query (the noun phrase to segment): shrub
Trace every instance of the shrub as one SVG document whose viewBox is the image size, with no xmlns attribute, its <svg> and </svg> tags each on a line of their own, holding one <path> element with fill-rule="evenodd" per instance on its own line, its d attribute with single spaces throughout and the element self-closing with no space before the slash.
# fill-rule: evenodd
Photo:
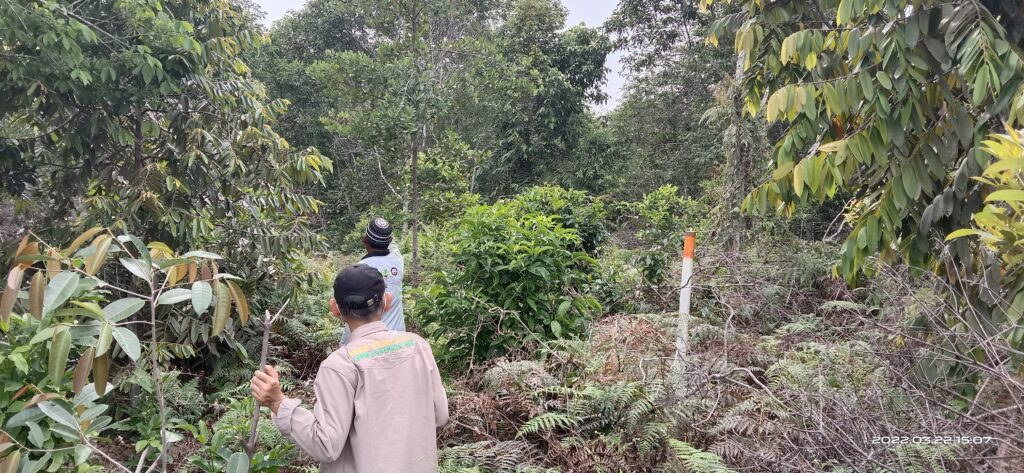
<svg viewBox="0 0 1024 473">
<path fill-rule="evenodd" d="M 4 466 L 14 465 L 23 456 L 23 471 L 87 469 L 90 456 L 101 457 L 93 441 L 114 438 L 105 431 L 124 427 L 141 458 L 130 462 L 144 466 L 151 460 L 153 470 L 164 460 L 152 460 L 152 455 L 166 454 L 168 445 L 181 437 L 172 414 L 181 407 L 163 402 L 169 393 L 198 400 L 202 397 L 195 388 L 180 389 L 175 371 L 170 381 L 162 364 L 173 358 L 190 356 L 196 349 L 191 343 L 162 344 L 159 326 L 172 328 L 183 320 L 193 320 L 204 325 L 202 336 L 196 327 L 188 340 L 230 339 L 249 319 L 249 303 L 235 276 L 218 270 L 218 255 L 200 250 L 179 254 L 160 241 L 147 244 L 132 235 L 117 235 L 100 226 L 83 233 L 64 249 L 25 236 L 18 248 L 0 299 L 0 337 L 6 349 L 0 356 L 0 422 L 10 443 Z M 114 417 L 130 419 L 125 422 L 111 423 Z M 102 415 L 112 406 L 113 415 Z"/>
<path fill-rule="evenodd" d="M 608 240 L 609 233 L 605 225 L 607 211 L 604 204 L 581 191 L 569 190 L 553 186 L 543 186 L 532 188 L 516 196 L 511 202 L 520 208 L 524 214 L 534 214 L 554 216 L 559 224 L 565 228 L 576 230 L 579 236 L 581 250 L 592 256 L 597 256 L 602 245 Z"/>
<path fill-rule="evenodd" d="M 582 293 L 596 262 L 580 250 L 580 238 L 576 230 L 563 227 L 553 216 L 531 214 L 523 215 L 519 206 L 504 201 L 489 206 L 470 208 L 447 238 L 451 243 L 451 261 L 456 270 L 439 272 L 415 309 L 428 335 L 435 338 L 442 347 L 438 356 L 442 361 L 457 364 L 504 355 L 528 343 L 577 334 L 583 330 L 587 316 L 600 307 L 594 298 Z"/>
<path fill-rule="evenodd" d="M 677 187 L 670 185 L 666 185 L 646 195 L 643 200 L 635 204 L 633 208 L 641 226 L 637 236 L 646 248 L 645 252 L 638 254 L 635 263 L 651 283 L 656 284 L 663 282 L 669 269 L 670 255 L 676 254 L 679 250 L 684 232 L 688 229 L 698 230 L 704 228 L 709 214 L 709 207 L 703 202 L 680 195 Z"/>
</svg>

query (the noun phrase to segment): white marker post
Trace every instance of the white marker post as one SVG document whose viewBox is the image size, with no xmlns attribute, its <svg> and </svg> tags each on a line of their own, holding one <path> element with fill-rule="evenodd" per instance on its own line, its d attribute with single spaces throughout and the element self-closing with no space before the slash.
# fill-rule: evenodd
<svg viewBox="0 0 1024 473">
<path fill-rule="evenodd" d="M 693 261 L 695 246 L 695 231 L 685 231 L 683 250 L 683 256 L 681 276 L 681 284 L 679 296 L 679 318 L 677 327 L 676 348 L 676 365 L 682 369 L 682 364 L 685 359 L 688 347 L 688 331 L 692 283 Z"/>
</svg>

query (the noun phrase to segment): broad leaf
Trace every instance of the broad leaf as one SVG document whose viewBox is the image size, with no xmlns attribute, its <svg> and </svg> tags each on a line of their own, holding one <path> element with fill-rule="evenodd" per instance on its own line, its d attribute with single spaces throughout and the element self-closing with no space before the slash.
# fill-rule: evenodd
<svg viewBox="0 0 1024 473">
<path fill-rule="evenodd" d="M 88 459 L 92 452 L 92 450 L 89 446 L 85 445 L 76 445 L 74 457 L 76 466 L 84 464 Z"/>
<path fill-rule="evenodd" d="M 109 367 L 110 361 L 109 356 L 97 354 L 93 362 L 93 376 L 96 393 L 101 396 L 105 394 L 109 373 Z"/>
<path fill-rule="evenodd" d="M 248 303 L 245 295 L 241 288 L 233 281 L 229 280 L 225 282 L 234 301 L 236 309 L 239 315 L 240 324 L 247 324 L 250 312 Z"/>
<path fill-rule="evenodd" d="M 45 265 L 46 269 L 46 276 L 51 279 L 61 272 L 61 268 L 60 255 L 56 249 L 50 248 L 48 251 L 48 255 L 51 259 L 46 261 Z"/>
<path fill-rule="evenodd" d="M 95 302 L 87 301 L 89 302 L 71 301 L 71 304 L 86 310 L 84 312 L 87 316 L 95 318 L 98 320 L 106 320 L 106 315 L 103 310 Z M 63 311 L 58 311 L 58 313 L 64 313 L 64 309 Z"/>
<path fill-rule="evenodd" d="M 0 318 L 5 324 L 9 321 L 11 313 L 18 296 L 24 274 L 24 268 L 21 266 L 15 266 L 9 272 L 2 295 L 0 298 Z"/>
<path fill-rule="evenodd" d="M 182 255 L 183 258 L 194 258 L 217 259 L 221 259 L 221 256 L 214 253 L 209 252 L 205 251 L 191 251 Z"/>
<path fill-rule="evenodd" d="M 216 336 L 221 334 L 226 325 L 230 312 L 230 304 L 231 300 L 229 292 L 225 284 L 217 282 L 215 291 L 216 303 L 214 310 L 214 318 L 211 332 L 211 336 Z"/>
<path fill-rule="evenodd" d="M 38 402 L 31 406 L 23 407 L 21 411 L 8 418 L 5 427 L 8 429 L 24 426 L 27 422 L 36 421 L 45 418 L 46 414 L 42 412 L 36 404 L 38 404 Z"/>
<path fill-rule="evenodd" d="M 138 278 L 151 282 L 152 274 L 151 268 L 148 263 L 142 260 L 130 258 L 120 258 L 120 263 L 130 272 Z"/>
<path fill-rule="evenodd" d="M 80 278 L 77 274 L 70 272 L 62 272 L 52 279 L 45 289 L 43 303 L 45 314 L 50 313 L 66 302 L 76 290 L 80 282 Z"/>
<path fill-rule="evenodd" d="M 72 414 L 63 407 L 52 401 L 47 401 L 39 404 L 38 406 L 43 413 L 48 417 L 59 423 L 77 431 L 79 428 L 79 424 Z"/>
<path fill-rule="evenodd" d="M 561 303 L 557 309 L 556 314 L 559 317 L 564 317 L 567 313 L 572 304 L 572 300 L 566 300 Z"/>
<path fill-rule="evenodd" d="M 181 279 L 187 274 L 188 264 L 179 264 L 169 268 L 167 271 L 167 284 L 172 286 L 178 284 Z"/>
<path fill-rule="evenodd" d="M 23 411 L 39 404 L 39 403 L 55 399 L 61 399 L 64 397 L 60 394 L 56 393 L 49 392 L 51 393 L 39 393 L 32 397 L 25 405 L 21 407 L 22 411 Z"/>
<path fill-rule="evenodd" d="M 247 455 L 242 452 L 235 452 L 228 459 L 225 469 L 225 473 L 248 473 L 249 469 L 249 460 Z"/>
<path fill-rule="evenodd" d="M 21 459 L 21 450 L 15 450 L 1 461 L 0 462 L 0 473 L 17 473 L 18 471 Z"/>
<path fill-rule="evenodd" d="M 68 255 L 73 255 L 79 247 L 80 247 L 86 242 L 100 232 L 107 230 L 103 227 L 94 227 L 84 232 L 72 242 L 72 244 L 68 247 L 67 252 Z"/>
<path fill-rule="evenodd" d="M 90 256 L 86 258 L 84 266 L 84 271 L 91 276 L 96 274 L 105 263 L 107 259 L 109 249 L 112 239 L 109 235 L 102 235 L 93 242 L 94 251 Z"/>
<path fill-rule="evenodd" d="M 562 328 L 560 323 L 556 320 L 551 320 L 550 324 L 549 324 L 553 334 L 557 337 L 561 337 L 562 332 Z"/>
<path fill-rule="evenodd" d="M 209 283 L 202 281 L 197 281 L 192 284 L 191 291 L 192 305 L 197 315 L 203 315 L 209 307 L 213 299 L 213 289 Z"/>
<path fill-rule="evenodd" d="M 163 305 L 176 304 L 188 300 L 192 298 L 192 290 L 185 288 L 175 288 L 162 293 L 158 299 L 158 305 Z"/>
<path fill-rule="evenodd" d="M 88 382 L 88 376 L 93 364 L 95 351 L 95 347 L 88 347 L 83 353 L 78 362 L 73 373 L 73 380 L 72 391 L 77 396 L 81 393 L 82 389 Z"/>
<path fill-rule="evenodd" d="M 137 361 L 141 354 L 141 348 L 139 339 L 137 337 L 132 331 L 125 327 L 115 327 L 113 330 L 113 336 L 117 343 L 122 348 L 132 361 Z"/>
<path fill-rule="evenodd" d="M 97 357 L 106 355 L 109 349 L 113 339 L 113 326 L 108 323 L 104 322 L 100 330 L 97 341 L 95 353 Z"/>
<path fill-rule="evenodd" d="M 27 422 L 26 425 L 29 431 L 28 437 L 32 444 L 38 448 L 42 447 L 44 442 L 44 438 L 43 433 L 38 424 L 34 422 Z"/>
<path fill-rule="evenodd" d="M 1014 189 L 1004 189 L 995 191 L 988 195 L 985 200 L 987 202 L 995 202 L 999 201 L 1004 202 L 1024 202 L 1024 190 Z"/>
<path fill-rule="evenodd" d="M 32 315 L 38 319 L 42 318 L 44 310 L 44 298 L 46 286 L 45 276 L 42 271 L 37 270 L 32 279 L 29 291 L 29 310 Z"/>
<path fill-rule="evenodd" d="M 107 321 L 111 323 L 115 323 L 131 316 L 140 310 L 145 305 L 146 300 L 134 297 L 128 297 L 115 301 L 103 308 L 103 312 Z"/>
<path fill-rule="evenodd" d="M 71 339 L 71 335 L 66 327 L 63 327 L 56 331 L 50 349 L 48 360 L 48 374 L 51 384 L 55 387 L 60 388 L 63 380 L 70 351 Z"/>
</svg>

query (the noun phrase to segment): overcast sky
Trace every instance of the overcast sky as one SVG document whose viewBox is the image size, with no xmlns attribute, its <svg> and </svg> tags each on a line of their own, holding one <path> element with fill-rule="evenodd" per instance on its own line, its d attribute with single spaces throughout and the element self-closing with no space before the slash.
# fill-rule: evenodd
<svg viewBox="0 0 1024 473">
<path fill-rule="evenodd" d="M 592 27 L 599 26 L 613 12 L 617 0 L 561 0 L 569 11 L 567 25 L 573 26 L 582 23 Z M 599 113 L 605 112 L 612 109 L 619 100 L 622 94 L 623 79 L 620 74 L 621 70 L 620 61 L 621 53 L 615 52 L 609 56 L 605 66 L 610 69 L 605 91 L 609 96 L 608 102 L 596 108 Z M 266 13 L 265 23 L 269 24 L 285 15 L 287 11 L 300 8 L 306 0 L 256 0 Z"/>
</svg>

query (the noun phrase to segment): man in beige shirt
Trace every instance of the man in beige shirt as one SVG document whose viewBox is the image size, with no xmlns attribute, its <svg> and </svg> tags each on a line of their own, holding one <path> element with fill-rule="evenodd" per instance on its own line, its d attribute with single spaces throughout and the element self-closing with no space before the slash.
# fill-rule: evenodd
<svg viewBox="0 0 1024 473">
<path fill-rule="evenodd" d="M 329 303 L 330 311 L 348 324 L 351 334 L 347 344 L 332 353 L 321 364 L 314 383 L 316 403 L 312 411 L 299 406 L 299 399 L 284 398 L 276 370 L 268 365 L 265 373 L 256 371 L 252 380 L 253 395 L 262 404 L 271 408 L 274 422 L 283 434 L 321 464 L 321 473 L 430 473 L 438 471 L 436 430 L 448 421 L 447 397 L 431 350 L 426 340 L 412 333 L 390 331 L 381 321 L 381 316 L 392 303 L 380 271 L 361 264 L 345 268 L 334 280 L 334 296 Z"/>
</svg>

